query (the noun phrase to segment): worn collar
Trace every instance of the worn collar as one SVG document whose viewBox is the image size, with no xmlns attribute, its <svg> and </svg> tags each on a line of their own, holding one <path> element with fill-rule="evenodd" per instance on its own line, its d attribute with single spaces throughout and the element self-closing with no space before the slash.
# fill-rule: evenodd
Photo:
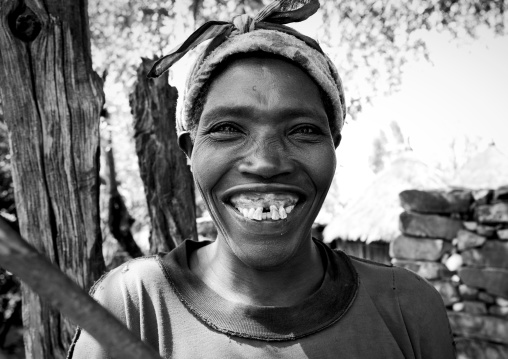
<svg viewBox="0 0 508 359">
<path fill-rule="evenodd" d="M 209 287 L 190 270 L 189 259 L 192 252 L 212 242 L 198 242 L 187 240 L 169 254 L 163 254 L 158 257 L 161 263 L 168 281 L 180 300 L 198 319 L 217 331 L 233 336 L 264 341 L 279 341 L 294 340 L 316 333 L 329 327 L 341 319 L 353 303 L 358 290 L 358 275 L 349 258 L 343 252 L 335 251 L 318 241 L 314 240 L 318 247 L 325 262 L 325 273 L 322 283 L 315 293 L 300 303 L 289 307 L 269 307 L 248 305 L 231 302 L 220 296 Z"/>
</svg>

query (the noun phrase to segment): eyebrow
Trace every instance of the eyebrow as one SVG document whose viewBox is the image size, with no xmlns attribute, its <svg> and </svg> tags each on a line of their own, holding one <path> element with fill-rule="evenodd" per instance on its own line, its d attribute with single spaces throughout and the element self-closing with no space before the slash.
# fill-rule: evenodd
<svg viewBox="0 0 508 359">
<path fill-rule="evenodd" d="M 219 106 L 212 109 L 203 114 L 208 121 L 215 121 L 225 117 L 248 118 L 253 117 L 253 113 L 256 111 L 255 107 L 249 106 L 226 106 Z M 328 122 L 328 118 L 324 107 L 321 112 L 312 107 L 301 107 L 297 108 L 291 107 L 280 109 L 273 113 L 278 117 L 289 118 L 306 117 L 322 119 Z"/>
</svg>

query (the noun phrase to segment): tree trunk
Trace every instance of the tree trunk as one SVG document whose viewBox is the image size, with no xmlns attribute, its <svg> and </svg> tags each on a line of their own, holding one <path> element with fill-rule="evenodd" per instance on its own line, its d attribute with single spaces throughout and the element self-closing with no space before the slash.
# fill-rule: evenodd
<svg viewBox="0 0 508 359">
<path fill-rule="evenodd" d="M 140 167 L 141 177 L 144 183 L 148 206 L 152 224 L 152 230 L 150 240 L 150 249 L 151 253 L 170 250 L 187 238 L 197 239 L 194 188 L 193 178 L 186 161 L 186 157 L 178 146 L 175 124 L 176 103 L 178 95 L 176 88 L 169 86 L 167 74 L 155 80 L 147 79 L 146 76 L 152 65 L 153 60 L 143 59 L 138 71 L 137 81 L 134 91 L 130 97 L 131 108 L 134 116 L 134 122 L 136 146 Z"/>
<path fill-rule="evenodd" d="M 11 0 L 0 2 L 0 87 L 5 121 L 8 125 L 12 159 L 12 172 L 15 189 L 15 199 L 21 235 L 83 288 L 88 289 L 103 271 L 104 263 L 102 256 L 98 206 L 99 184 L 98 170 L 99 158 L 99 115 L 104 99 L 101 79 L 92 71 L 86 0 L 65 2 L 50 0 Z M 25 286 L 22 285 L 24 334 L 27 359 L 64 358 L 75 327 Z"/>
<path fill-rule="evenodd" d="M 123 199 L 118 190 L 118 184 L 116 178 L 116 173 L 114 156 L 111 138 L 111 133 L 110 135 L 107 152 L 108 181 L 109 193 L 110 196 L 109 201 L 108 225 L 112 235 L 113 235 L 123 249 L 125 251 L 133 258 L 141 257 L 143 254 L 133 237 L 131 230 L 131 226 L 134 220 L 130 215 Z"/>
</svg>

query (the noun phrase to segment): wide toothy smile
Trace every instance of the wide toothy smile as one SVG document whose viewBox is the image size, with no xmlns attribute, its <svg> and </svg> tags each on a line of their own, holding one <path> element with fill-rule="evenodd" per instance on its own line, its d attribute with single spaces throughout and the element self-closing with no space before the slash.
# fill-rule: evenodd
<svg viewBox="0 0 508 359">
<path fill-rule="evenodd" d="M 231 204 L 246 218 L 259 221 L 268 220 L 272 220 L 276 221 L 286 219 L 293 210 L 299 199 L 297 195 L 288 193 L 273 193 L 250 192 L 233 195 L 230 200 Z"/>
</svg>

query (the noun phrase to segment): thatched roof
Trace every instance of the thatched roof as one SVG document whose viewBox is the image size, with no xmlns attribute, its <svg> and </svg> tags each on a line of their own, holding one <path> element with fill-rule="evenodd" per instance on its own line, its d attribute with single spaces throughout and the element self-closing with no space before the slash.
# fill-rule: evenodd
<svg viewBox="0 0 508 359">
<path fill-rule="evenodd" d="M 451 184 L 456 187 L 462 187 L 472 189 L 495 189 L 508 184 L 508 156 L 504 155 L 493 143 L 484 151 L 478 154 L 458 170 Z"/>
<path fill-rule="evenodd" d="M 412 153 L 406 153 L 397 159 L 387 168 L 376 176 L 371 184 L 360 197 L 348 203 L 341 214 L 335 218 L 324 230 L 324 241 L 328 243 L 336 239 L 351 240 L 359 240 L 369 243 L 375 241 L 381 241 L 390 242 L 401 233 L 398 228 L 399 216 L 402 211 L 399 200 L 399 193 L 408 189 L 445 189 L 447 185 L 438 171 L 431 168 L 421 161 L 415 158 Z"/>
</svg>

